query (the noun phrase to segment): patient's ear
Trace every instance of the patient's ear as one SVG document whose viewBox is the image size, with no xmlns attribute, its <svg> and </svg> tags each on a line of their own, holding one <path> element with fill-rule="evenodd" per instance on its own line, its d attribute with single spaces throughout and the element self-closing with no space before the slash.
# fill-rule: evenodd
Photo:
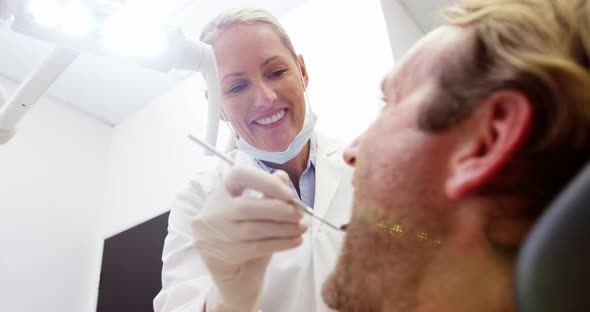
<svg viewBox="0 0 590 312">
<path fill-rule="evenodd" d="M 465 124 L 460 126 L 467 129 L 461 129 L 464 135 L 460 137 L 456 148 L 452 155 L 451 162 L 451 170 L 445 185 L 445 190 L 450 199 L 457 199 L 479 188 L 495 176 L 520 147 L 524 141 L 532 125 L 533 111 L 530 101 L 522 92 L 515 90 L 502 90 L 494 93 L 482 101 L 477 109 Z"/>
</svg>

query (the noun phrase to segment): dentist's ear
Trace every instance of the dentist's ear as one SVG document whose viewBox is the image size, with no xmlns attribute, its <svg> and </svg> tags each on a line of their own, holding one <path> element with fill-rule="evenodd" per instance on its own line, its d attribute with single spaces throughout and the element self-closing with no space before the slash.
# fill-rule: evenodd
<svg viewBox="0 0 590 312">
<path fill-rule="evenodd" d="M 465 124 L 466 129 L 462 131 L 465 135 L 464 139 L 457 147 L 451 159 L 451 170 L 445 185 L 447 196 L 452 199 L 457 199 L 468 193 L 476 191 L 489 183 L 497 177 L 499 172 L 510 160 L 522 146 L 532 126 L 533 118 L 533 108 L 528 97 L 518 90 L 502 90 L 496 92 L 482 101 L 470 120 Z"/>
<path fill-rule="evenodd" d="M 298 55 L 298 62 L 301 73 L 302 81 L 305 89 L 306 87 L 307 89 L 309 78 L 305 63 L 303 56 L 301 55 L 302 54 Z"/>
</svg>

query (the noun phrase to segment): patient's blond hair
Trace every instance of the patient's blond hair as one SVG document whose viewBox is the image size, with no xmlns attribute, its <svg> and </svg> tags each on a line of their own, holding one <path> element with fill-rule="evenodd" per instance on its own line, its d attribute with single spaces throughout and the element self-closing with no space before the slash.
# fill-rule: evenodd
<svg viewBox="0 0 590 312">
<path fill-rule="evenodd" d="M 430 131 L 443 131 L 464 120 L 484 98 L 501 89 L 518 89 L 530 99 L 534 107 L 534 124 L 525 146 L 513 162 L 508 166 L 509 170 L 522 170 L 522 179 L 511 187 L 513 191 L 528 195 L 544 203 L 553 196 L 590 157 L 590 1 L 584 0 L 467 0 L 443 10 L 443 16 L 448 24 L 461 27 L 467 32 L 466 41 L 446 65 L 440 76 L 438 93 L 423 108 L 419 118 L 419 126 Z"/>
</svg>

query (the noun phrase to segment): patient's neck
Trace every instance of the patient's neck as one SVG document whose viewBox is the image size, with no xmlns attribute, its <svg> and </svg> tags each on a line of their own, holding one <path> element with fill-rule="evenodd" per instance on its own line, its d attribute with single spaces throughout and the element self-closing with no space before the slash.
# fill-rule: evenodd
<svg viewBox="0 0 590 312">
<path fill-rule="evenodd" d="M 416 311 L 421 312 L 435 311 L 439 312 L 498 311 L 515 311 L 512 294 L 512 264 L 504 263 L 498 259 L 490 260 L 488 255 L 474 251 L 470 253 L 456 256 L 457 262 L 438 266 L 434 265 L 427 269 L 417 291 L 416 304 Z M 461 261 L 461 258 L 465 259 L 470 261 Z"/>
<path fill-rule="evenodd" d="M 496 247 L 489 240 L 486 233 L 486 218 L 474 209 L 473 213 L 465 215 L 458 219 L 453 231 L 446 239 L 425 269 L 416 291 L 416 311 L 423 312 L 435 311 L 439 312 L 484 311 L 515 311 L 512 286 L 514 255 Z"/>
</svg>

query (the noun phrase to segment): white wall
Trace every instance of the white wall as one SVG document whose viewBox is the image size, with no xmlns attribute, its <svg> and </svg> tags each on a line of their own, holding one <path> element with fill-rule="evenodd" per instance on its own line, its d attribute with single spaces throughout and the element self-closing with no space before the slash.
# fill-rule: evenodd
<svg viewBox="0 0 590 312">
<path fill-rule="evenodd" d="M 303 54 L 310 77 L 308 92 L 313 111 L 318 115 L 318 127 L 326 133 L 349 143 L 369 125 L 377 115 L 382 105 L 381 81 L 386 73 L 393 67 L 393 61 L 381 5 L 379 0 L 360 1 L 356 0 L 313 0 L 306 3 L 281 20 L 292 40 L 297 53 Z"/>
<path fill-rule="evenodd" d="M 102 207 L 104 191 L 106 161 L 111 131 L 110 127 L 77 111 L 66 105 L 43 97 L 24 118 L 14 139 L 6 145 L 0 145 L 0 311 L 92 311 L 93 289 L 97 285 L 91 274 L 100 261 L 98 246 L 101 239 L 98 234 L 96 219 Z M 14 92 L 15 85 L 0 78 L 0 83 L 10 92 Z"/>
<path fill-rule="evenodd" d="M 215 160 L 203 156 L 202 149 L 187 139 L 189 132 L 203 137 L 206 119 L 206 101 L 201 81 L 200 74 L 195 74 L 136 113 L 114 128 L 109 163 L 108 178 L 106 186 L 105 204 L 101 220 L 101 233 L 106 238 L 168 210 L 175 194 L 185 187 L 189 179 L 196 171 L 214 164 Z"/>
</svg>

